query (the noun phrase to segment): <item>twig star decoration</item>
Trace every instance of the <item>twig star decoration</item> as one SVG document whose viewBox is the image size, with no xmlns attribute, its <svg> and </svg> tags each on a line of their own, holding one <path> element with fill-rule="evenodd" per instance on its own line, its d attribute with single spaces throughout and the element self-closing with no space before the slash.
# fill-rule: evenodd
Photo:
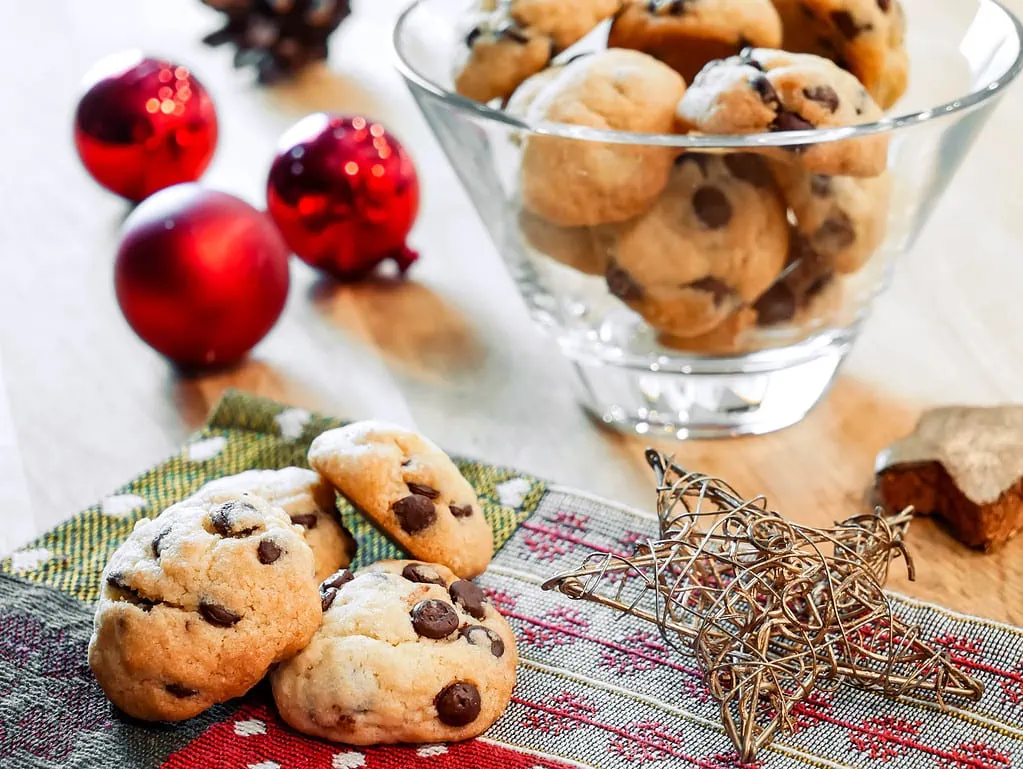
<svg viewBox="0 0 1023 769">
<path fill-rule="evenodd" d="M 571 598 L 594 601 L 656 624 L 674 648 L 695 658 L 713 697 L 719 702 L 724 729 L 743 761 L 749 761 L 780 732 L 792 731 L 792 707 L 817 691 L 848 684 L 893 697 L 909 694 L 935 699 L 943 708 L 946 696 L 979 700 L 983 685 L 956 667 L 946 654 L 921 641 L 919 629 L 895 617 L 883 590 L 892 562 L 902 557 L 913 579 L 913 565 L 902 541 L 912 515 L 885 516 L 880 512 L 854 516 L 830 528 L 813 528 L 792 523 L 767 507 L 763 496 L 745 500 L 721 480 L 682 469 L 652 449 L 646 455 L 656 474 L 659 537 L 637 545 L 630 559 L 607 553 L 591 553 L 580 568 L 547 581 L 543 589 L 557 589 Z"/>
</svg>

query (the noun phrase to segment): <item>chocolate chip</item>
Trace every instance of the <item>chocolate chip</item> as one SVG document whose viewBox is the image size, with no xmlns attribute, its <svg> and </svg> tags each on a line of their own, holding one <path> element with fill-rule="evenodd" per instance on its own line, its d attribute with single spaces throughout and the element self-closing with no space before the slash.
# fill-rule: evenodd
<svg viewBox="0 0 1023 769">
<path fill-rule="evenodd" d="M 238 500 L 232 500 L 216 506 L 211 514 L 211 523 L 215 531 L 224 538 L 241 538 L 251 535 L 258 527 L 252 527 L 235 530 L 233 520 L 239 512 L 250 512 L 254 510 L 253 506 L 246 502 Z"/>
<path fill-rule="evenodd" d="M 199 612 L 206 621 L 213 625 L 221 627 L 230 627 L 234 625 L 242 619 L 241 615 L 235 613 L 223 606 L 203 601 L 199 605 Z"/>
<path fill-rule="evenodd" d="M 143 597 L 139 591 L 127 584 L 123 575 L 117 572 L 109 574 L 106 580 L 108 585 L 122 592 L 122 599 L 137 606 L 145 612 L 149 612 L 158 602 Z"/>
<path fill-rule="evenodd" d="M 178 683 L 169 683 L 164 685 L 165 690 L 174 697 L 181 699 L 189 698 L 198 694 L 198 690 L 192 689 Z"/>
<path fill-rule="evenodd" d="M 816 197 L 825 198 L 829 197 L 832 193 L 832 181 L 830 176 L 819 174 L 812 174 L 810 182 L 810 186 L 811 194 Z"/>
<path fill-rule="evenodd" d="M 732 175 L 739 179 L 748 183 L 757 188 L 767 188 L 773 185 L 773 178 L 766 162 L 762 157 L 751 153 L 736 153 L 724 155 L 724 163 Z"/>
<path fill-rule="evenodd" d="M 723 192 L 716 187 L 704 186 L 696 190 L 692 198 L 692 205 L 694 213 L 699 220 L 709 229 L 719 229 L 725 227 L 731 220 L 733 213 L 732 206 Z"/>
<path fill-rule="evenodd" d="M 262 540 L 259 544 L 257 550 L 257 555 L 261 564 L 266 565 L 272 564 L 279 559 L 283 551 L 276 543 L 270 540 Z"/>
<path fill-rule="evenodd" d="M 763 103 L 770 108 L 776 110 L 780 108 L 780 101 L 777 92 L 766 76 L 761 75 L 751 79 L 750 84 L 754 91 L 756 91 Z"/>
<path fill-rule="evenodd" d="M 412 493 L 432 499 L 430 500 L 436 499 L 440 496 L 440 492 L 427 485 L 410 482 L 406 485 Z"/>
<path fill-rule="evenodd" d="M 480 625 L 463 627 L 459 631 L 459 635 L 463 638 L 470 644 L 474 646 L 489 646 L 493 656 L 499 658 L 503 656 L 505 651 L 505 645 L 502 639 L 495 632 L 488 628 Z"/>
<path fill-rule="evenodd" d="M 799 4 L 800 9 L 805 17 L 809 19 L 814 19 L 815 15 L 813 11 L 809 6 L 804 3 Z"/>
<path fill-rule="evenodd" d="M 643 290 L 633 279 L 630 274 L 612 261 L 607 266 L 605 275 L 608 288 L 611 294 L 621 300 L 626 301 L 640 300 L 643 296 Z"/>
<path fill-rule="evenodd" d="M 683 15 L 688 10 L 687 6 L 692 4 L 692 0 L 672 0 L 668 5 L 669 15 Z"/>
<path fill-rule="evenodd" d="M 454 727 L 464 726 L 472 722 L 479 716 L 481 708 L 481 701 L 479 692 L 476 686 L 467 682 L 456 682 L 447 686 L 435 697 L 434 704 L 437 710 L 439 720 L 445 724 Z"/>
<path fill-rule="evenodd" d="M 761 72 L 767 72 L 763 66 L 759 61 L 752 57 L 753 49 L 751 48 L 745 48 L 739 53 L 743 64 Z"/>
<path fill-rule="evenodd" d="M 152 547 L 155 557 L 160 558 L 161 552 L 162 540 L 171 532 L 171 527 L 167 527 L 157 534 L 152 541 Z"/>
<path fill-rule="evenodd" d="M 880 9 L 885 13 L 889 12 L 891 5 L 891 0 L 877 0 L 877 4 Z"/>
<path fill-rule="evenodd" d="M 482 35 L 482 29 L 478 26 L 472 29 L 467 35 L 465 39 L 465 44 L 468 48 L 472 48 L 477 39 Z"/>
<path fill-rule="evenodd" d="M 473 507 L 470 505 L 456 506 L 458 505 L 450 505 L 449 509 L 453 516 L 457 518 L 466 518 L 472 516 L 473 512 Z"/>
<path fill-rule="evenodd" d="M 321 584 L 321 590 L 328 588 L 339 588 L 355 579 L 355 575 L 348 569 L 344 569 L 332 575 Z"/>
<path fill-rule="evenodd" d="M 840 102 L 839 97 L 833 88 L 827 85 L 820 85 L 809 88 L 804 88 L 803 95 L 810 100 L 822 104 L 832 113 L 836 111 Z"/>
<path fill-rule="evenodd" d="M 446 583 L 433 568 L 423 564 L 407 564 L 402 571 L 401 576 L 410 582 L 428 584 L 434 584 L 446 587 Z"/>
<path fill-rule="evenodd" d="M 679 155 L 674 162 L 677 167 L 681 167 L 688 163 L 692 163 L 698 167 L 702 175 L 706 177 L 708 173 L 708 168 L 710 160 L 708 155 L 704 153 L 690 152 Z"/>
<path fill-rule="evenodd" d="M 685 287 L 701 291 L 712 293 L 715 306 L 719 306 L 730 296 L 734 293 L 733 289 L 719 279 L 714 277 L 709 276 L 685 285 Z"/>
<path fill-rule="evenodd" d="M 834 273 L 829 271 L 812 282 L 806 290 L 805 295 L 807 299 L 812 298 L 824 290 L 834 277 Z"/>
<path fill-rule="evenodd" d="M 454 608 L 446 602 L 434 599 L 429 599 L 417 603 L 413 608 L 411 614 L 412 625 L 418 635 L 428 638 L 437 640 L 445 638 L 457 629 L 459 622 L 457 614 Z"/>
<path fill-rule="evenodd" d="M 413 494 L 395 502 L 392 508 L 402 529 L 406 532 L 412 534 L 425 530 L 436 521 L 436 513 L 434 503 L 428 498 L 417 494 Z"/>
<path fill-rule="evenodd" d="M 332 605 L 339 591 L 338 589 L 330 587 L 324 589 L 321 588 L 321 608 L 322 612 L 326 612 Z"/>
<path fill-rule="evenodd" d="M 529 36 L 521 29 L 511 22 L 507 22 L 496 29 L 495 33 L 497 37 L 513 41 L 517 43 L 524 44 L 530 42 Z"/>
<path fill-rule="evenodd" d="M 315 529 L 319 520 L 315 514 L 309 513 L 311 514 L 291 515 L 291 521 L 293 524 L 302 526 L 307 529 Z"/>
<path fill-rule="evenodd" d="M 780 111 L 770 127 L 772 131 L 792 131 L 809 130 L 814 129 L 814 126 L 796 113 L 788 111 Z"/>
<path fill-rule="evenodd" d="M 795 295 L 790 286 L 783 282 L 778 282 L 765 293 L 754 303 L 753 308 L 757 314 L 757 321 L 759 325 L 766 326 L 790 321 L 795 315 L 797 307 Z"/>
<path fill-rule="evenodd" d="M 813 236 L 814 245 L 822 252 L 832 254 L 838 251 L 849 247 L 855 242 L 856 236 L 855 228 L 850 218 L 843 212 L 839 212 L 824 221 L 816 231 Z"/>
<path fill-rule="evenodd" d="M 848 11 L 841 10 L 839 11 L 833 11 L 830 15 L 831 21 L 838 30 L 846 39 L 851 40 L 857 37 L 863 31 L 871 28 L 870 24 L 861 28 Z"/>
<path fill-rule="evenodd" d="M 485 596 L 482 590 L 472 582 L 465 580 L 459 580 L 450 585 L 449 592 L 453 602 L 473 617 L 483 620 L 486 613 L 484 607 Z"/>
</svg>

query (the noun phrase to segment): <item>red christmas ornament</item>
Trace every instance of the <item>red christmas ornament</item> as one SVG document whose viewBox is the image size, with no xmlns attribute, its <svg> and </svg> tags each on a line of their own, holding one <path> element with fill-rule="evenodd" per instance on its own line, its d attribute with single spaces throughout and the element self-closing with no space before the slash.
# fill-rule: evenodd
<svg viewBox="0 0 1023 769">
<path fill-rule="evenodd" d="M 213 157 L 217 139 L 217 120 L 213 103 L 203 86 L 186 68 L 167 61 L 145 58 L 136 52 L 127 52 L 103 59 L 86 77 L 85 92 L 77 107 L 75 118 L 75 142 L 80 157 L 87 170 L 104 187 L 132 201 L 141 201 L 154 192 L 175 184 L 198 180 Z"/>
<path fill-rule="evenodd" d="M 301 120 L 284 135 L 269 174 L 267 193 L 268 210 L 293 251 L 306 262 L 342 281 L 362 278 L 384 260 L 393 259 L 402 275 L 418 257 L 404 242 L 418 213 L 419 189 L 415 167 L 401 145 L 379 124 L 360 117 L 349 118 L 318 113 Z"/>
<path fill-rule="evenodd" d="M 115 264 L 115 290 L 125 319 L 142 340 L 177 364 L 195 367 L 237 362 L 271 330 L 284 308 L 289 286 L 288 249 L 268 216 L 232 195 L 185 183 L 163 190 L 144 201 L 126 220 Z"/>
</svg>

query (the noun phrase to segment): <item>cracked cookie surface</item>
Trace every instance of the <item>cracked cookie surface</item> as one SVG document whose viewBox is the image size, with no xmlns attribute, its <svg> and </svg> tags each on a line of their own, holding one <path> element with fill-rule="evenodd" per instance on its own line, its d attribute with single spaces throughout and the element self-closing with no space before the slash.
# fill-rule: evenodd
<svg viewBox="0 0 1023 769">
<path fill-rule="evenodd" d="M 290 516 L 292 523 L 301 526 L 307 543 L 313 551 L 316 564 L 316 579 L 321 581 L 338 570 L 351 564 L 356 554 L 357 544 L 350 532 L 343 526 L 336 509 L 335 491 L 327 481 L 313 471 L 297 467 L 289 467 L 278 470 L 251 470 L 235 475 L 217 479 L 206 484 L 193 495 L 194 499 L 215 503 L 230 501 L 246 493 L 251 493 L 282 509 Z"/>
<path fill-rule="evenodd" d="M 111 558 L 105 570 L 89 648 L 89 664 L 109 699 L 129 715 L 146 720 L 182 720 L 196 715 L 212 705 L 242 695 L 263 678 L 272 664 L 287 658 L 305 646 L 317 628 L 321 615 L 312 551 L 284 511 L 255 496 L 247 495 L 219 505 L 190 501 L 173 506 L 155 518 L 141 521 Z"/>
<path fill-rule="evenodd" d="M 322 433 L 311 444 L 308 456 L 311 466 L 330 481 L 353 505 L 369 517 L 411 555 L 430 562 L 443 564 L 462 577 L 475 577 L 487 567 L 493 554 L 493 541 L 491 529 L 480 508 L 475 492 L 449 457 L 438 447 L 422 435 L 392 424 L 366 420 Z"/>
<path fill-rule="evenodd" d="M 514 636 L 507 623 L 475 584 L 458 578 L 442 565 L 411 561 L 381 561 L 354 574 L 345 571 L 324 583 L 322 589 L 324 612 L 322 625 L 306 649 L 271 674 L 274 697 L 284 721 L 304 733 L 352 745 L 447 742 L 467 739 L 481 733 L 497 719 L 508 704 L 515 681 L 517 654 Z"/>
</svg>

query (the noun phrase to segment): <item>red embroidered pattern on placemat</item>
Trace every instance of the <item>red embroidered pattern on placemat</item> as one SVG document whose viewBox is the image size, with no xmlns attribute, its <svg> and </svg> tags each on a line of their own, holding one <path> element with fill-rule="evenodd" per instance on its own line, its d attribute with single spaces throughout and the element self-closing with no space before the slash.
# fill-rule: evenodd
<svg viewBox="0 0 1023 769">
<path fill-rule="evenodd" d="M 162 769 L 322 769 L 403 769 L 412 766 L 428 769 L 572 769 L 575 765 L 537 756 L 485 739 L 442 745 L 358 748 L 333 744 L 305 737 L 289 729 L 268 706 L 255 705 L 242 708 L 229 720 L 213 726 L 201 737 L 183 749 L 169 756 Z"/>
</svg>

